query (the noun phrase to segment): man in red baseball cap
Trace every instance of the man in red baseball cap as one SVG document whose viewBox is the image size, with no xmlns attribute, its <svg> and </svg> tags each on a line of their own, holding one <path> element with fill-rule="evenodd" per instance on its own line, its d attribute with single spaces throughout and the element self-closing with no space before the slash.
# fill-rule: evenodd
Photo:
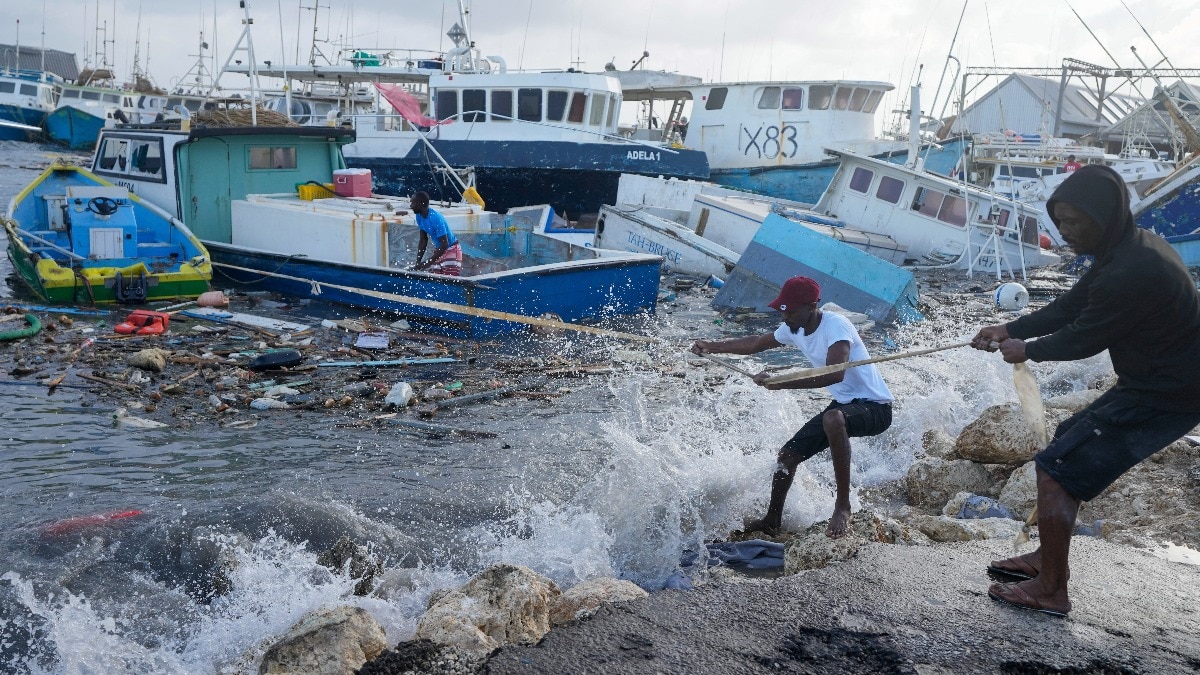
<svg viewBox="0 0 1200 675">
<path fill-rule="evenodd" d="M 849 497 L 851 445 L 850 438 L 877 435 L 889 429 L 892 419 L 892 395 L 874 365 L 865 365 L 816 377 L 775 384 L 766 384 L 769 374 L 763 370 L 753 380 L 767 389 L 798 388 L 805 389 L 828 388 L 834 399 L 827 408 L 808 421 L 779 451 L 777 468 L 772 478 L 770 502 L 764 518 L 746 523 L 745 530 L 775 535 L 781 530 L 784 504 L 799 464 L 827 448 L 831 450 L 836 486 L 835 507 L 826 532 L 830 538 L 840 538 L 847 533 L 851 508 Z M 696 341 L 690 350 L 697 354 L 714 353 L 753 354 L 786 345 L 797 347 L 816 368 L 871 357 L 852 323 L 842 315 L 822 312 L 817 306 L 820 299 L 820 285 L 811 278 L 796 275 L 785 282 L 778 296 L 768 305 L 782 313 L 783 322 L 775 332 L 720 341 Z"/>
</svg>

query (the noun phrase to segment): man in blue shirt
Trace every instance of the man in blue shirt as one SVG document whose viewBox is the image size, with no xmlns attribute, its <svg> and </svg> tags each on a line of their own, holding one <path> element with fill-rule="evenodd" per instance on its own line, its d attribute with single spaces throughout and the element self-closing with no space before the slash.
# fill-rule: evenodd
<svg viewBox="0 0 1200 675">
<path fill-rule="evenodd" d="M 422 191 L 415 194 L 410 201 L 420 232 L 417 261 L 413 269 L 451 276 L 461 276 L 462 262 L 462 253 L 460 244 L 442 215 L 429 207 L 429 195 Z M 435 248 L 429 259 L 423 262 L 426 250 L 431 239 L 434 243 Z"/>
</svg>

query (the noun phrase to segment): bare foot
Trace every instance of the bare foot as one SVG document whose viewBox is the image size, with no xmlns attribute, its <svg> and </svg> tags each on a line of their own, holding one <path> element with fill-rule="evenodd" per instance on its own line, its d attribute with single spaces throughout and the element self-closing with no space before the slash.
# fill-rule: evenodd
<svg viewBox="0 0 1200 675">
<path fill-rule="evenodd" d="M 847 533 L 851 514 L 849 505 L 845 506 L 836 506 L 833 514 L 830 520 L 826 533 L 828 537 L 836 539 L 844 537 Z"/>
<path fill-rule="evenodd" d="M 1039 549 L 1026 554 L 1005 559 L 992 561 L 986 570 L 993 575 L 999 575 L 1022 580 L 1036 578 L 1040 572 L 1041 564 L 1040 547 Z"/>
<path fill-rule="evenodd" d="M 777 536 L 782 525 L 769 523 L 764 519 L 757 519 L 745 522 L 743 532 L 749 533 L 752 532 L 760 532 L 769 536 Z"/>
</svg>

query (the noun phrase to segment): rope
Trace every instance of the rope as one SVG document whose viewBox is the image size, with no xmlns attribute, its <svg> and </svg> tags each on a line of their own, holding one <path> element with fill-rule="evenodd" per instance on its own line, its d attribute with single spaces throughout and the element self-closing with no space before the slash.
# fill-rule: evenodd
<svg viewBox="0 0 1200 675">
<path fill-rule="evenodd" d="M 273 272 L 268 272 L 222 263 L 213 262 L 213 265 L 239 271 L 259 274 L 309 284 L 314 295 L 320 295 L 322 286 L 361 295 L 403 303 L 422 307 L 489 319 L 494 319 L 548 328 L 568 330 L 649 343 L 661 343 L 662 339 L 541 318 L 418 298 L 391 293 L 351 287 Z"/>
</svg>

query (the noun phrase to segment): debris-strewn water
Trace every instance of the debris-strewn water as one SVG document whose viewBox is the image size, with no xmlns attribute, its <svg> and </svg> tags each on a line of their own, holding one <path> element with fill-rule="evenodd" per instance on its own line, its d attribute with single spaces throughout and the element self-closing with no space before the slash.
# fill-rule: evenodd
<svg viewBox="0 0 1200 675">
<path fill-rule="evenodd" d="M 111 402 L 83 388 L 48 389 L 0 374 L 4 410 L 0 436 L 0 591 L 0 672 L 67 673 L 213 673 L 252 670 L 267 643 L 309 610 L 342 602 L 362 606 L 385 626 L 391 644 L 410 637 L 432 591 L 456 585 L 495 561 L 526 565 L 568 587 L 593 576 L 616 575 L 657 591 L 679 568 L 681 554 L 707 540 L 722 538 L 764 507 L 776 449 L 826 401 L 821 392 L 767 391 L 737 375 L 684 353 L 692 338 L 733 334 L 748 327 L 717 321 L 705 290 L 662 303 L 649 329 L 674 343 L 651 353 L 653 367 L 627 366 L 610 375 L 554 383 L 564 395 L 554 400 L 503 399 L 457 410 L 452 418 L 499 433 L 495 439 L 435 440 L 418 434 L 345 427 L 319 415 L 260 414 L 258 426 L 240 430 L 216 425 L 143 429 L 113 428 Z M 1010 367 L 993 354 L 961 349 L 880 366 L 898 400 L 894 426 L 887 434 L 854 443 L 855 508 L 859 489 L 903 477 L 928 428 L 955 434 L 988 405 L 1015 400 Z M 316 556 L 344 535 L 373 550 L 390 570 L 408 570 L 407 578 L 379 597 L 353 596 L 354 581 L 317 565 Z M 790 497 L 784 524 L 795 529 L 828 517 L 832 507 L 832 467 L 827 453 L 805 464 Z M 869 333 L 871 349 L 913 349 L 969 339 L 980 323 L 946 319 Z M 0 195 L 6 203 L 48 163 L 49 147 L 10 142 L 0 144 Z M 1106 356 L 1079 363 L 1033 366 L 1046 394 L 1079 389 L 1108 367 Z M 522 339 L 521 350 L 556 354 L 582 349 L 610 353 L 644 347 L 600 340 L 581 346 L 578 337 L 532 336 Z M 798 353 L 778 353 L 753 364 L 801 363 Z M 1000 320 L 981 298 L 973 314 Z M 22 294 L 5 283 L 0 295 L 10 303 Z"/>
</svg>

